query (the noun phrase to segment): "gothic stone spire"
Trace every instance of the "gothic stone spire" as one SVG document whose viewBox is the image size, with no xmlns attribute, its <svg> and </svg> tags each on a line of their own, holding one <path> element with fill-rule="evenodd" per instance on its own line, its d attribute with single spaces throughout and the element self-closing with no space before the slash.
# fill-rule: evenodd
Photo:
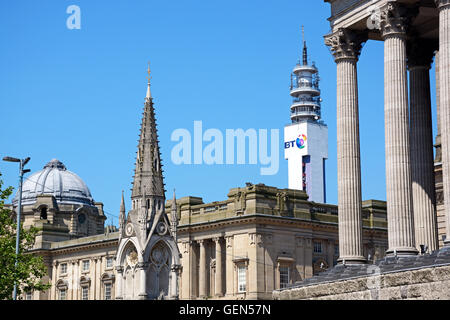
<svg viewBox="0 0 450 320">
<path fill-rule="evenodd" d="M 162 171 L 162 167 L 159 147 L 158 142 L 157 126 L 155 116 L 155 112 L 152 98 L 150 92 L 150 69 L 148 69 L 148 86 L 141 126 L 136 162 L 134 179 L 131 198 L 134 200 L 141 199 L 143 196 L 147 199 L 153 196 L 159 197 L 164 202 L 164 187 Z"/>
</svg>

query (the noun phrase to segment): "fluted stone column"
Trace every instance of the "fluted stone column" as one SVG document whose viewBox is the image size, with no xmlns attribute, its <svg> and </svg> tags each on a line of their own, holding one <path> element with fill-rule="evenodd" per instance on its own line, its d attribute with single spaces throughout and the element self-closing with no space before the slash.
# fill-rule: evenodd
<svg viewBox="0 0 450 320">
<path fill-rule="evenodd" d="M 198 243 L 200 248 L 199 267 L 199 296 L 200 298 L 205 297 L 207 292 L 206 287 L 207 284 L 206 279 L 206 255 L 205 240 L 199 240 L 197 241 Z"/>
<path fill-rule="evenodd" d="M 436 92 L 436 105 L 437 133 L 434 146 L 436 147 L 435 163 L 441 163 L 442 159 L 441 144 L 441 127 L 440 104 L 440 90 L 439 83 L 440 85 L 439 62 L 439 52 L 438 49 L 435 53 L 435 70 Z"/>
<path fill-rule="evenodd" d="M 449 142 L 450 136 L 450 0 L 438 0 L 436 1 L 439 11 L 439 76 L 441 128 L 442 158 L 443 182 L 443 192 L 446 220 L 446 239 L 444 242 L 445 246 L 450 246 L 450 140 Z"/>
<path fill-rule="evenodd" d="M 361 181 L 360 154 L 359 116 L 358 103 L 357 62 L 361 47 L 361 38 L 344 29 L 325 37 L 325 43 L 330 47 L 337 65 L 337 149 L 338 175 L 338 217 L 339 239 L 339 263 L 363 263 L 367 260 L 363 256 L 362 233 Z"/>
<path fill-rule="evenodd" d="M 223 296 L 222 275 L 222 250 L 221 241 L 220 243 L 221 238 L 217 237 L 218 238 L 214 238 L 215 243 L 215 247 L 216 255 L 215 253 L 216 259 L 216 265 L 215 284 L 215 295 L 218 296 Z"/>
<path fill-rule="evenodd" d="M 396 3 L 389 3 L 382 13 L 381 29 L 384 42 L 384 46 L 385 124 L 386 185 L 387 201 L 388 235 L 389 247 L 386 254 L 411 255 L 418 254 L 415 245 L 412 199 L 410 149 L 409 115 L 406 61 L 406 32 L 408 21 L 405 16 L 406 12 Z"/>
<path fill-rule="evenodd" d="M 433 141 L 431 113 L 431 105 L 430 82 L 429 70 L 433 59 L 433 46 L 423 39 L 408 43 L 408 66 L 410 78 L 410 122 L 411 156 L 412 183 L 413 199 L 414 225 L 416 248 L 420 251 L 420 245 L 426 245 L 430 253 L 438 248 L 438 241 L 437 237 L 435 183 L 434 176 Z"/>
</svg>

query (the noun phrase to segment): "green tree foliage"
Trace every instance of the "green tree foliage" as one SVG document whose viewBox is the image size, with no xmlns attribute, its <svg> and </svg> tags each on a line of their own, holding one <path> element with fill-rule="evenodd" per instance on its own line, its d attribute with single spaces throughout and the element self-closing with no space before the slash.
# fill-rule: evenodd
<svg viewBox="0 0 450 320">
<path fill-rule="evenodd" d="M 16 257 L 15 250 L 16 244 L 16 231 L 17 225 L 11 214 L 11 211 L 5 207 L 5 202 L 12 193 L 13 188 L 9 187 L 3 190 L 3 182 L 0 178 L 0 300 L 11 299 L 15 281 L 17 284 L 17 296 L 24 292 L 46 290 L 51 286 L 42 282 L 42 277 L 46 275 L 46 269 L 42 257 L 25 252 L 33 247 L 36 234 L 39 231 L 33 227 L 25 229 L 21 228 L 20 234 L 21 242 L 19 246 L 19 253 Z M 16 269 L 15 265 L 17 256 L 18 264 Z"/>
</svg>

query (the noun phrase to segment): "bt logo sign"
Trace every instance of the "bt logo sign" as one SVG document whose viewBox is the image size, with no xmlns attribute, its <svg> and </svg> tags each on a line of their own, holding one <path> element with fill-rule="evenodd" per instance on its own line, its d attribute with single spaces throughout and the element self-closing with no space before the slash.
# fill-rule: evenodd
<svg viewBox="0 0 450 320">
<path fill-rule="evenodd" d="M 302 134 L 300 134 L 297 138 L 296 140 L 289 141 L 285 142 L 285 149 L 287 149 L 295 146 L 293 145 L 296 145 L 299 149 L 303 149 L 306 145 L 307 138 L 306 135 Z"/>
</svg>

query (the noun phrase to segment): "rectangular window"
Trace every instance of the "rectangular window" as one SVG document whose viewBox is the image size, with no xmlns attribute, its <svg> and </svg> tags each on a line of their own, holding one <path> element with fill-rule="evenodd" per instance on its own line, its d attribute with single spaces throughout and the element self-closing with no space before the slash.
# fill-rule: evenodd
<svg viewBox="0 0 450 320">
<path fill-rule="evenodd" d="M 286 288 L 289 283 L 289 267 L 281 267 L 279 268 L 280 280 L 280 288 Z"/>
<path fill-rule="evenodd" d="M 89 287 L 85 286 L 83 287 L 82 288 L 82 300 L 89 300 Z"/>
<path fill-rule="evenodd" d="M 111 300 L 111 287 L 112 287 L 111 283 L 105 283 L 104 286 L 104 296 L 105 300 Z"/>
<path fill-rule="evenodd" d="M 113 266 L 113 258 L 111 257 L 107 257 L 106 260 L 106 268 L 112 268 Z"/>
<path fill-rule="evenodd" d="M 90 263 L 90 261 L 88 260 L 84 260 L 83 262 L 83 266 L 82 270 L 85 271 L 89 271 Z"/>
<path fill-rule="evenodd" d="M 60 268 L 61 274 L 66 274 L 67 272 L 67 265 L 68 264 L 64 263 L 60 265 Z"/>
<path fill-rule="evenodd" d="M 239 266 L 238 267 L 238 292 L 246 292 L 246 267 L 243 265 Z"/>
<path fill-rule="evenodd" d="M 65 288 L 61 288 L 60 290 L 59 288 L 59 300 L 66 300 L 66 290 Z"/>
<path fill-rule="evenodd" d="M 32 293 L 31 292 L 27 292 L 26 295 L 26 300 L 32 300 Z"/>
<path fill-rule="evenodd" d="M 322 243 L 320 242 L 314 242 L 314 253 L 322 253 Z"/>
</svg>

